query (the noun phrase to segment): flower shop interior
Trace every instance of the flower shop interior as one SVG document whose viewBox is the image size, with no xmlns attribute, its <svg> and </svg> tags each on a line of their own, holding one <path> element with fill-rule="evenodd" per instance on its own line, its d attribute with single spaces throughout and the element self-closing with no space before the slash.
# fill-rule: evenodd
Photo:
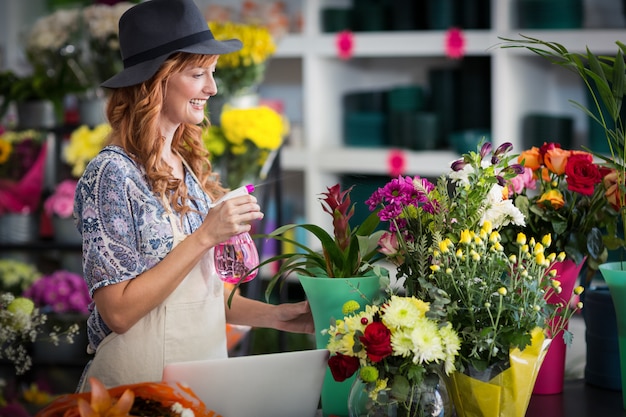
<svg viewBox="0 0 626 417">
<path fill-rule="evenodd" d="M 353 229 L 365 223 L 370 213 L 366 200 L 396 177 L 418 176 L 433 182 L 450 171 L 451 163 L 491 142 L 494 148 L 511 143 L 513 153 L 532 161 L 532 148 L 544 155 L 544 146 L 599 155 L 614 155 L 606 131 L 582 107 L 594 107 L 594 96 L 578 74 L 539 55 L 527 39 L 554 42 L 578 53 L 617 56 L 626 26 L 626 0 L 194 0 L 217 39 L 239 37 L 245 44 L 240 56 L 220 56 L 216 73 L 219 93 L 206 104 L 211 125 L 202 135 L 213 165 L 229 189 L 252 182 L 266 219 L 254 226 L 255 237 L 287 224 L 312 224 L 333 231 L 333 217 L 320 208 L 321 196 L 337 183 L 349 193 L 356 210 L 348 222 Z M 86 165 L 104 146 L 109 129 L 104 113 L 107 92 L 98 85 L 121 69 L 116 23 L 123 12 L 139 1 L 91 0 L 1 0 L 0 11 L 0 292 L 13 294 L 0 303 L 0 416 L 3 408 L 17 402 L 32 414 L 58 395 L 73 392 L 88 359 L 85 321 L 91 300 L 82 275 L 81 237 L 72 220 L 74 189 Z M 553 241 L 560 242 L 558 234 L 587 242 L 573 258 L 579 264 L 574 285 L 584 287 L 564 308 L 573 309 L 567 324 L 572 339 L 563 352 L 555 388 L 533 391 L 518 414 L 483 414 L 531 416 L 623 416 L 626 402 L 622 397 L 621 348 L 618 342 L 619 310 L 597 265 L 620 258 L 620 250 L 604 252 L 604 258 L 587 248 L 591 228 L 614 230 L 619 218 L 613 213 L 610 221 L 595 226 L 592 221 L 566 224 L 561 216 L 539 218 L 540 224 L 565 224 L 551 229 Z M 315 337 L 271 330 L 228 327 L 229 355 L 242 356 L 317 348 Z M 276 266 L 271 261 L 259 269 L 258 277 L 239 286 L 244 295 L 271 302 L 299 301 L 309 297 L 296 277 L 287 276 L 284 285 L 275 285 Z M 283 253 L 302 253 L 300 246 L 322 249 L 304 227 L 286 230 L 282 239 L 254 239 L 262 261 Z M 31 325 L 54 337 L 22 341 L 22 351 L 7 348 L 25 334 L 10 321 L 9 306 L 21 296 L 31 300 L 46 320 L 34 316 Z M 230 133 L 244 130 L 244 145 L 234 145 Z M 552 208 L 572 203 L 566 198 L 543 203 Z M 384 262 L 394 283 L 396 267 L 388 260 Z M 524 195 L 526 207 L 538 202 Z"/>
</svg>

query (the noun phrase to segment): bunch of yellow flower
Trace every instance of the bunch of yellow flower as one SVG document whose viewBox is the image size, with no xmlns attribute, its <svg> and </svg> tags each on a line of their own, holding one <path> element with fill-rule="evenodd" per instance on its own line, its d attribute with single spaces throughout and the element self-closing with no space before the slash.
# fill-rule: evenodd
<svg viewBox="0 0 626 417">
<path fill-rule="evenodd" d="M 229 22 L 209 22 L 209 26 L 216 39 L 223 40 L 235 38 L 242 41 L 243 46 L 241 50 L 223 55 L 218 59 L 216 76 L 220 93 L 226 96 L 232 96 L 258 84 L 263 80 L 266 60 L 276 52 L 276 43 L 266 27 Z"/>
<path fill-rule="evenodd" d="M 289 130 L 288 121 L 282 116 L 271 108 L 264 106 L 243 109 L 225 106 L 220 119 L 220 126 L 212 126 L 203 132 L 204 143 L 211 155 L 211 161 L 219 169 L 226 170 L 226 187 L 235 188 L 242 184 L 245 178 L 253 180 L 264 177 L 268 170 L 266 163 L 271 163 L 270 154 L 281 146 L 283 137 Z"/>
<path fill-rule="evenodd" d="M 110 124 L 104 123 L 91 129 L 84 124 L 72 132 L 68 146 L 65 149 L 63 154 L 65 162 L 72 166 L 72 175 L 75 177 L 80 177 L 84 171 L 88 162 L 95 157 L 104 146 L 111 129 Z"/>
</svg>

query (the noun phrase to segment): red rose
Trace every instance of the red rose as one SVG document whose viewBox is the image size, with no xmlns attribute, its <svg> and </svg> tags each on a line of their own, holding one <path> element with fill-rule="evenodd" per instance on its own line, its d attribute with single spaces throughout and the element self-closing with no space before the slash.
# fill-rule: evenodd
<svg viewBox="0 0 626 417">
<path fill-rule="evenodd" d="M 602 176 L 598 166 L 593 163 L 589 154 L 582 152 L 576 152 L 569 157 L 565 169 L 568 190 L 588 196 L 593 195 L 595 186 L 602 181 Z"/>
<path fill-rule="evenodd" d="M 344 381 L 351 376 L 358 370 L 359 366 L 359 361 L 357 357 L 347 356 L 339 353 L 335 355 L 330 357 L 328 361 L 328 365 L 331 371 L 333 377 L 335 381 L 340 382 Z"/>
<path fill-rule="evenodd" d="M 374 322 L 365 327 L 364 335 L 360 337 L 360 341 L 365 347 L 369 359 L 374 362 L 378 362 L 392 354 L 391 337 L 391 333 L 387 327 L 381 322 Z"/>
</svg>

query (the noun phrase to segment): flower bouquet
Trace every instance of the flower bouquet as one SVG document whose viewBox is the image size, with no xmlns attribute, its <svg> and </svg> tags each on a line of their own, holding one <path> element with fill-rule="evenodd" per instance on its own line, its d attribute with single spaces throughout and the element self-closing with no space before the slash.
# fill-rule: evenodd
<svg viewBox="0 0 626 417">
<path fill-rule="evenodd" d="M 547 303 L 546 294 L 562 291 L 553 266 L 556 261 L 564 259 L 565 254 L 548 253 L 552 238 L 548 234 L 540 240 L 528 239 L 522 232 L 517 236 L 514 249 L 507 251 L 502 244 L 501 228 L 511 225 L 524 226 L 524 217 L 511 200 L 505 198 L 507 182 L 521 172 L 521 165 L 508 163 L 514 158 L 508 154 L 512 148 L 507 142 L 494 150 L 488 142 L 452 163 L 452 171 L 438 180 L 437 186 L 422 178 L 398 178 L 376 192 L 368 201 L 372 210 L 381 204 L 380 219 L 390 223 L 390 229 L 382 244 L 389 259 L 398 265 L 397 276 L 403 280 L 407 293 L 430 303 L 431 314 L 450 323 L 461 339 L 456 372 L 452 375 L 450 388 L 459 415 L 524 416 L 537 373 L 547 347 L 546 338 L 563 330 L 564 322 L 574 311 Z M 522 356 L 527 366 L 520 366 L 518 360 Z"/>
<path fill-rule="evenodd" d="M 78 326 L 72 325 L 65 329 L 55 329 L 46 335 L 43 326 L 47 319 L 46 315 L 41 313 L 35 306 L 31 299 L 24 297 L 16 297 L 9 292 L 0 291 L 0 347 L 0 359 L 6 359 L 13 363 L 17 374 L 23 374 L 31 368 L 32 362 L 29 349 L 31 344 L 44 338 L 51 340 L 55 344 L 59 344 L 61 335 L 69 343 L 73 342 L 74 335 L 78 332 Z"/>
<path fill-rule="evenodd" d="M 63 149 L 63 158 L 72 168 L 71 174 L 77 178 L 81 176 L 85 169 L 88 162 L 96 156 L 105 145 L 112 127 L 107 123 L 103 123 L 93 128 L 83 125 L 74 130 L 71 134 L 69 140 L 69 144 Z"/>
<path fill-rule="evenodd" d="M 34 282 L 42 276 L 41 272 L 32 264 L 27 263 L 12 259 L 0 259 L 0 291 L 10 293 L 16 296 L 21 296 L 23 292 L 29 288 Z"/>
<path fill-rule="evenodd" d="M 92 391 L 78 394 L 70 394 L 59 397 L 37 414 L 37 417 L 70 417 L 93 416 L 152 416 L 175 417 L 220 417 L 217 413 L 207 408 L 191 389 L 179 383 L 155 382 L 146 382 L 120 386 L 108 389 L 96 378 L 90 378 L 89 381 Z"/>
<path fill-rule="evenodd" d="M 216 40 L 222 40 L 235 38 L 242 41 L 243 47 L 238 51 L 222 55 L 218 61 L 216 75 L 219 94 L 228 98 L 252 91 L 263 81 L 267 60 L 276 52 L 276 45 L 268 29 L 261 26 L 230 22 L 208 22 L 209 26 Z"/>
<path fill-rule="evenodd" d="M 600 264 L 606 261 L 609 252 L 603 242 L 603 232 L 609 224 L 614 224 L 617 219 L 617 213 L 610 205 L 605 194 L 606 190 L 602 180 L 612 171 L 594 162 L 593 154 L 583 151 L 562 149 L 558 143 L 545 143 L 541 148 L 533 147 L 522 152 L 517 161 L 524 166 L 524 172 L 511 180 L 509 190 L 516 205 L 525 216 L 527 228 L 523 229 L 527 236 L 539 239 L 548 232 L 552 235 L 554 251 L 566 253 L 568 259 L 577 264 L 582 264 L 585 259 L 588 267 L 588 281 L 595 274 Z M 513 237 L 522 229 L 510 228 L 507 232 Z"/>
<path fill-rule="evenodd" d="M 335 380 L 343 381 L 358 371 L 358 376 L 352 390 L 349 407 L 351 416 L 369 415 L 430 416 L 446 416 L 453 415 L 442 374 L 450 375 L 455 369 L 455 359 L 460 346 L 460 339 L 450 323 L 442 324 L 436 319 L 429 318 L 429 304 L 414 297 L 404 297 L 393 295 L 381 305 L 368 305 L 363 312 L 349 314 L 327 330 L 330 336 L 328 348 L 331 353 L 328 364 Z M 344 311 L 349 311 L 351 302 L 347 302 Z"/>
<path fill-rule="evenodd" d="M 265 179 L 271 167 L 277 151 L 281 146 L 283 138 L 288 132 L 289 127 L 286 119 L 274 110 L 266 106 L 262 106 L 250 108 L 234 108 L 226 105 L 221 113 L 219 126 L 211 126 L 203 131 L 203 138 L 205 145 L 210 152 L 212 164 L 220 171 L 225 179 L 225 185 L 229 188 L 234 189 L 246 183 L 255 183 L 259 180 Z"/>
<path fill-rule="evenodd" d="M 26 130 L 24 131 L 1 131 L 0 136 L 0 214 L 7 213 L 34 213 L 39 205 L 43 187 L 43 180 L 45 160 L 45 146 L 43 142 L 44 136 L 41 132 L 34 130 Z"/>
<path fill-rule="evenodd" d="M 68 271 L 58 270 L 51 274 L 42 276 L 33 282 L 22 295 L 31 299 L 37 307 L 46 313 L 77 313 L 85 315 L 89 313 L 89 306 L 91 299 L 85 280 L 79 275 Z"/>
<path fill-rule="evenodd" d="M 53 194 L 50 195 L 44 202 L 44 211 L 51 217 L 55 216 L 66 219 L 71 217 L 73 212 L 73 207 L 77 181 L 72 179 L 68 179 L 63 181 L 57 185 Z"/>
</svg>

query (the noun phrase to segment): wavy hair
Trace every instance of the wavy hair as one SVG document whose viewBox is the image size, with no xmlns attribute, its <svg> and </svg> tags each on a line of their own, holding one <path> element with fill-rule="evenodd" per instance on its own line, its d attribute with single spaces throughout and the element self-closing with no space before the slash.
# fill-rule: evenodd
<svg viewBox="0 0 626 417">
<path fill-rule="evenodd" d="M 188 203 L 191 199 L 184 181 L 173 177 L 171 168 L 160 157 L 164 144 L 159 127 L 159 121 L 169 77 L 189 66 L 208 67 L 217 60 L 217 55 L 202 55 L 183 53 L 176 53 L 167 59 L 153 77 L 143 83 L 113 90 L 107 105 L 107 116 L 112 129 L 110 139 L 117 142 L 135 161 L 145 168 L 148 182 L 157 196 L 166 196 L 173 210 L 183 215 L 191 210 Z M 203 189 L 213 200 L 224 194 L 226 190 L 220 184 L 218 174 L 212 171 L 208 152 L 204 146 L 201 137 L 203 128 L 208 127 L 209 121 L 205 114 L 203 125 L 181 124 L 176 131 L 172 143 L 172 150 L 179 153 L 189 166 L 198 179 Z"/>
</svg>

